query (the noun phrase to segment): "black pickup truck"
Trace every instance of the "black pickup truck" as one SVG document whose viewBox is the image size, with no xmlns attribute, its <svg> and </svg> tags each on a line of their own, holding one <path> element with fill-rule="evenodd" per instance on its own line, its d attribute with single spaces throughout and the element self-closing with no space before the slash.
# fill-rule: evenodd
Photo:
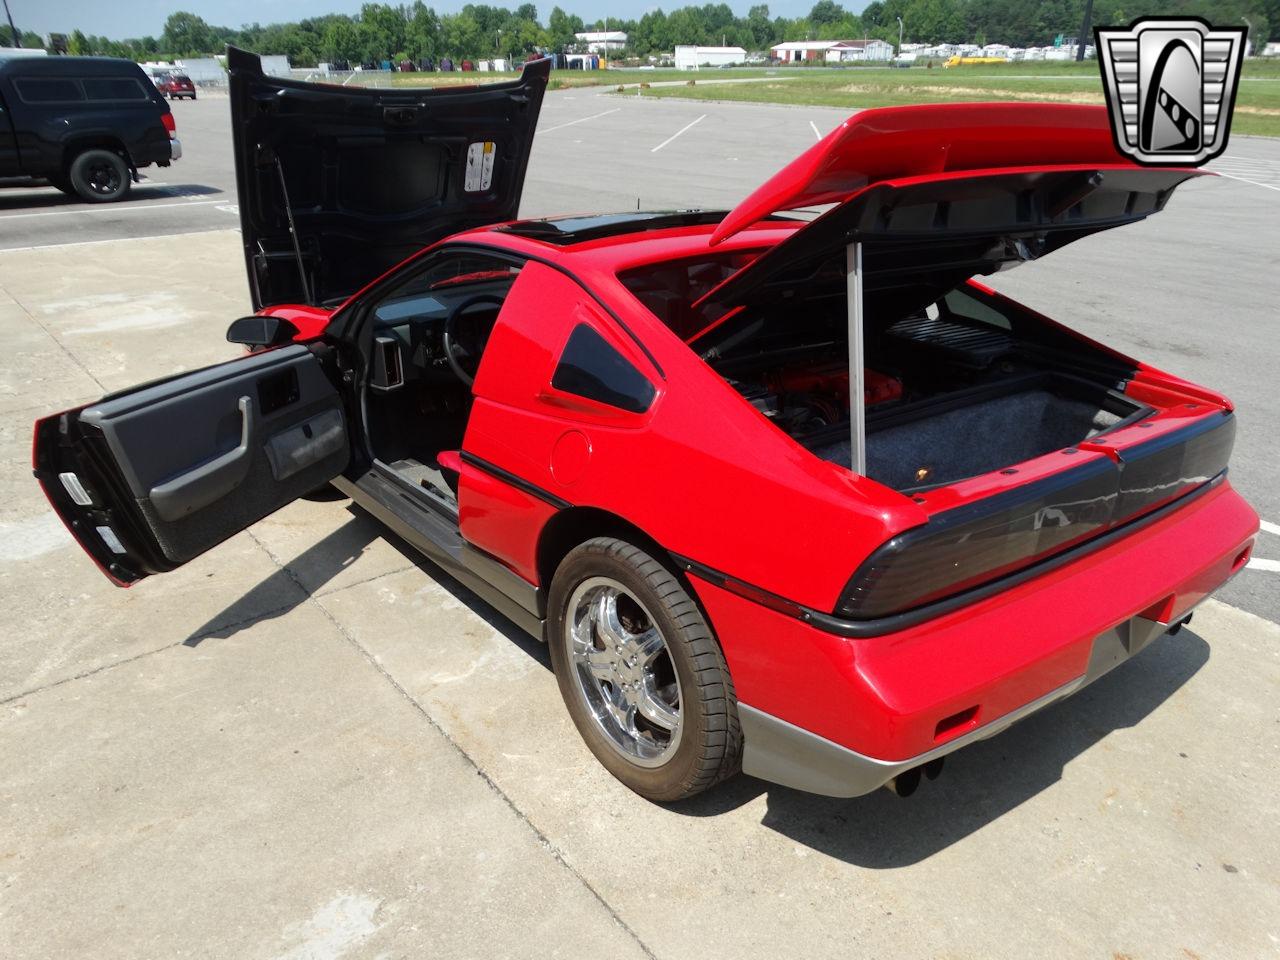
<svg viewBox="0 0 1280 960">
<path fill-rule="evenodd" d="M 0 178 L 40 178 L 89 202 L 118 201 L 126 196 L 139 168 L 153 164 L 167 166 L 182 154 L 170 108 L 138 64 L 122 59 L 78 57 L 0 58 Z"/>
</svg>

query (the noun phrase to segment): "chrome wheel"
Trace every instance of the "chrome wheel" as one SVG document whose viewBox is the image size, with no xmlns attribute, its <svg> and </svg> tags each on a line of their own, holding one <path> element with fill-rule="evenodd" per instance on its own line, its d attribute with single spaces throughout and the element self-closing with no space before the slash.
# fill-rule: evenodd
<svg viewBox="0 0 1280 960">
<path fill-rule="evenodd" d="M 678 747 L 682 730 L 680 694 L 674 666 L 667 644 L 650 612 L 618 582 L 606 577 L 592 577 L 579 584 L 570 597 L 565 625 L 576 690 L 610 745 L 630 762 L 647 767 L 661 766 Z"/>
</svg>

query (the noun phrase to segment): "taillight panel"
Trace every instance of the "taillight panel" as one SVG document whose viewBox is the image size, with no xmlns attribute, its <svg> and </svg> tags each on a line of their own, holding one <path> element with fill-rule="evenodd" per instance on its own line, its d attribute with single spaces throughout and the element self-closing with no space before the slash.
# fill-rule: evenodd
<svg viewBox="0 0 1280 960">
<path fill-rule="evenodd" d="M 1228 413 L 1207 416 L 1181 429 L 1121 451 L 1110 451 L 1111 458 L 1094 457 L 1075 467 L 1004 493 L 935 515 L 928 523 L 900 534 L 878 548 L 859 566 L 840 597 L 836 615 L 862 621 L 894 615 L 951 597 L 1052 556 L 1131 521 L 1207 483 L 1225 470 L 1234 439 L 1235 419 Z"/>
</svg>

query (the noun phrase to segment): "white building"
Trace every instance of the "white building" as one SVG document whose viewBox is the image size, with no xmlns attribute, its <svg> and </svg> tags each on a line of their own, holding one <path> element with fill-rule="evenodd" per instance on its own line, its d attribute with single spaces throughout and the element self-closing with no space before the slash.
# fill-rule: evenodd
<svg viewBox="0 0 1280 960">
<path fill-rule="evenodd" d="M 177 61 L 174 70 L 185 74 L 194 82 L 198 84 L 209 83 L 221 83 L 227 79 L 226 71 L 218 60 L 214 58 L 197 58 L 195 59 L 181 59 Z"/>
<path fill-rule="evenodd" d="M 788 63 L 811 62 L 890 61 L 894 54 L 894 45 L 878 39 L 861 40 L 789 41 L 771 47 L 772 58 Z"/>
<path fill-rule="evenodd" d="M 864 61 L 889 61 L 893 59 L 895 50 L 894 44 L 878 39 L 841 41 L 839 46 L 828 53 L 827 60 L 831 62 Z"/>
<path fill-rule="evenodd" d="M 606 53 L 624 49 L 628 41 L 628 36 L 625 32 L 617 31 L 575 32 L 575 39 L 578 45 L 585 45 L 588 52 L 595 54 Z"/>
<path fill-rule="evenodd" d="M 747 55 L 744 48 L 736 46 L 710 46 L 676 45 L 674 56 L 675 69 L 686 70 L 696 70 L 702 67 L 715 67 L 743 63 Z"/>
</svg>

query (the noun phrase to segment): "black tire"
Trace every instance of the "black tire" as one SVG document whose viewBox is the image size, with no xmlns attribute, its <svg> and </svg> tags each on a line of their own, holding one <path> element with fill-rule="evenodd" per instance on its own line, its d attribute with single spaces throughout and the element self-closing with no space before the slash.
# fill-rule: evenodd
<svg viewBox="0 0 1280 960">
<path fill-rule="evenodd" d="M 70 164 L 68 178 L 75 193 L 85 201 L 96 203 L 120 201 L 127 196 L 131 185 L 131 176 L 127 165 L 120 155 L 108 149 L 89 149 L 77 155 Z"/>
<path fill-rule="evenodd" d="M 742 739 L 733 684 L 723 653 L 702 613 L 674 574 L 643 550 L 616 538 L 596 538 L 578 546 L 563 559 L 551 582 L 548 615 L 548 638 L 553 666 L 564 702 L 581 736 L 602 765 L 627 787 L 653 802 L 671 802 L 694 796 L 738 772 L 741 764 Z M 680 738 L 655 767 L 633 762 L 610 739 L 589 708 L 572 651 L 570 604 L 579 588 L 600 577 L 618 583 L 647 613 L 662 636 L 679 691 Z"/>
</svg>

